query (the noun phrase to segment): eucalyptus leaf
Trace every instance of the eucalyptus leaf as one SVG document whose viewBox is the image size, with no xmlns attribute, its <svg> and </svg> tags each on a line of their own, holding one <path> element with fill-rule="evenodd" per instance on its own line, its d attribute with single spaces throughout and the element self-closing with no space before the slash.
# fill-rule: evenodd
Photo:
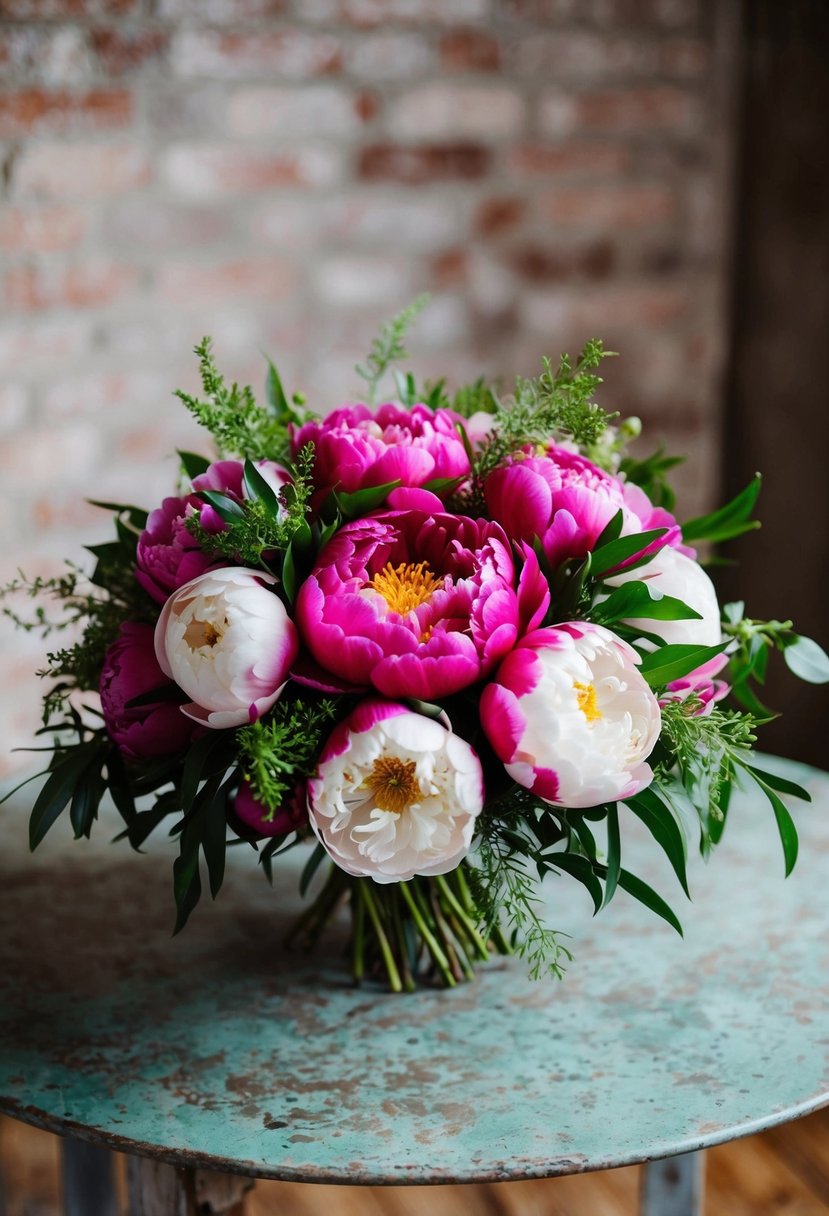
<svg viewBox="0 0 829 1216">
<path fill-rule="evenodd" d="M 786 664 L 795 675 L 807 682 L 817 684 L 829 682 L 829 656 L 817 642 L 807 637 L 794 635 L 791 640 L 786 641 L 783 653 Z"/>
</svg>

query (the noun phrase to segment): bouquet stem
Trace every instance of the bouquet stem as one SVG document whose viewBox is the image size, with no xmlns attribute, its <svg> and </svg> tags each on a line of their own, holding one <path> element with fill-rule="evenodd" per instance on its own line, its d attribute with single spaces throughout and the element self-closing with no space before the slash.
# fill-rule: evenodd
<svg viewBox="0 0 829 1216">
<path fill-rule="evenodd" d="M 353 981 L 357 986 L 367 978 L 384 977 L 392 993 L 413 992 L 420 983 L 435 983 L 450 988 L 475 978 L 475 965 L 488 960 L 494 954 L 512 954 L 511 946 L 498 926 L 492 927 L 485 938 L 479 929 L 481 917 L 461 867 L 448 875 L 414 878 L 405 882 L 381 885 L 368 878 L 353 878 L 337 867 L 332 866 L 316 899 L 295 924 L 287 940 L 310 950 L 348 894 L 351 917 L 351 960 Z"/>
</svg>

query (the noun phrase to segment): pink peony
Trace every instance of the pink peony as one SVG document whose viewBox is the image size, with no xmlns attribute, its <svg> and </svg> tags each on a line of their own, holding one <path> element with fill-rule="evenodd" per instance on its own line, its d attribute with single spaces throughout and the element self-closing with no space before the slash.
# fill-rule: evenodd
<svg viewBox="0 0 829 1216">
<path fill-rule="evenodd" d="M 527 541 L 539 536 L 550 568 L 555 569 L 568 559 L 585 557 L 595 546 L 602 532 L 621 509 L 623 515 L 622 534 L 631 535 L 656 527 L 669 527 L 669 534 L 652 545 L 679 544 L 680 528 L 668 513 L 657 511 L 642 490 L 634 493 L 622 481 L 601 469 L 583 456 L 566 448 L 553 446 L 545 456 L 520 455 L 489 474 L 485 486 L 485 496 L 490 516 L 501 523 L 511 538 Z"/>
<path fill-rule="evenodd" d="M 176 697 L 177 690 L 161 669 L 156 659 L 153 644 L 153 627 L 147 624 L 127 622 L 121 625 L 117 639 L 107 649 L 100 677 L 101 705 L 108 733 L 126 759 L 134 762 L 183 750 L 200 731 L 198 727 L 181 713 L 181 697 Z M 159 698 L 130 706 L 130 701 L 156 690 Z"/>
<path fill-rule="evenodd" d="M 320 553 L 316 567 L 300 588 L 295 615 L 307 648 L 322 667 L 355 686 L 373 686 L 385 696 L 431 698 L 452 694 L 484 677 L 522 634 L 541 623 L 549 601 L 549 591 L 534 554 L 529 549 L 519 578 L 510 544 L 499 524 L 414 509 L 378 513 L 342 527 Z"/>
<path fill-rule="evenodd" d="M 204 504 L 193 494 L 182 497 L 168 497 L 148 516 L 147 525 L 138 538 L 136 557 L 136 579 L 157 602 L 163 603 L 171 592 L 200 574 L 223 563 L 203 551 L 186 525 L 187 519 L 195 515 Z"/>
<path fill-rule="evenodd" d="M 512 779 L 554 805 L 587 808 L 633 795 L 651 783 L 654 775 L 646 760 L 659 738 L 661 719 L 658 701 L 637 669 L 640 659 L 634 650 L 608 629 L 581 621 L 540 629 L 526 636 L 501 664 L 494 681 L 483 690 L 480 706 L 481 721 L 488 738 Z"/>
<path fill-rule="evenodd" d="M 178 589 L 166 602 L 155 630 L 155 651 L 162 670 L 193 700 L 182 707 L 184 713 L 212 728 L 225 729 L 251 723 L 267 711 L 276 701 L 298 652 L 297 632 L 283 605 L 272 589 L 277 580 L 270 574 L 241 567 L 228 567 L 204 574 Z"/>
<path fill-rule="evenodd" d="M 311 441 L 315 451 L 314 479 L 317 490 L 313 506 L 319 508 L 334 488 L 350 493 L 365 488 L 399 481 L 402 486 L 419 487 L 434 481 L 461 478 L 470 472 L 470 465 L 463 442 L 456 428 L 457 416 L 445 408 L 434 411 L 424 405 L 416 405 L 410 411 L 393 404 L 384 404 L 374 413 L 362 403 L 336 409 L 323 420 L 308 422 L 293 433 L 293 454 Z"/>
<path fill-rule="evenodd" d="M 320 755 L 316 773 L 308 782 L 308 802 L 312 829 L 337 865 L 353 876 L 367 876 L 382 884 L 404 881 L 416 875 L 438 875 L 454 870 L 469 851 L 477 818 L 484 806 L 484 784 L 480 761 L 469 744 L 440 723 L 413 712 L 400 703 L 366 699 L 332 733 Z"/>
<path fill-rule="evenodd" d="M 693 695 L 699 702 L 695 715 L 706 716 L 711 712 L 715 704 L 727 696 L 731 688 L 727 681 L 715 678 L 729 662 L 726 653 L 715 657 L 683 677 L 668 684 L 660 700 L 661 705 L 671 701 L 684 701 Z"/>
<path fill-rule="evenodd" d="M 293 792 L 276 811 L 271 812 L 255 797 L 248 782 L 243 782 L 234 800 L 234 813 L 248 827 L 261 836 L 282 836 L 308 825 L 308 814 L 306 804 L 306 783 L 302 781 L 297 783 Z"/>
</svg>

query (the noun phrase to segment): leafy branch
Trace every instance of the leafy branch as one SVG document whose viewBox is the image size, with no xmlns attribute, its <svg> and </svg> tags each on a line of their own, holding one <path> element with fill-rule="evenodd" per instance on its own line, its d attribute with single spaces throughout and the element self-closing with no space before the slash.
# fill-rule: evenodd
<svg viewBox="0 0 829 1216">
<path fill-rule="evenodd" d="M 407 332 L 428 301 L 428 294 L 422 294 L 388 322 L 382 326 L 379 334 L 372 344 L 371 350 L 364 363 L 355 366 L 356 373 L 368 384 L 367 403 L 374 404 L 378 386 L 391 365 L 407 357 L 405 342 Z"/>
<path fill-rule="evenodd" d="M 178 389 L 175 394 L 213 438 L 220 455 L 240 456 L 253 460 L 264 458 L 284 462 L 291 451 L 288 421 L 284 413 L 276 409 L 266 410 L 259 406 L 249 386 L 240 387 L 235 381 L 229 386 L 218 370 L 212 351 L 212 340 L 205 336 L 194 349 L 198 357 L 203 395 L 200 399 Z M 273 376 L 269 375 L 269 399 L 277 400 L 282 389 L 277 390 Z"/>
</svg>

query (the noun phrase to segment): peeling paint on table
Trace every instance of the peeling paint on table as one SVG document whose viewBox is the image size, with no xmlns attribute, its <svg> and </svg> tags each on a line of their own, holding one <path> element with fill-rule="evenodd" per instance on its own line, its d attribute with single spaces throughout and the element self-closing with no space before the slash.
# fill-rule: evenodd
<svg viewBox="0 0 829 1216">
<path fill-rule="evenodd" d="M 117 821 L 105 817 L 90 843 L 69 841 L 62 824 L 32 859 L 25 850 L 26 799 L 20 792 L 0 812 L 3 929 L 0 950 L 0 1110 L 48 1129 L 179 1164 L 282 1179 L 360 1183 L 439 1183 L 543 1177 L 620 1165 L 694 1150 L 801 1115 L 829 1101 L 829 776 L 775 760 L 781 771 L 809 785 L 815 801 L 795 811 L 802 840 L 801 862 L 786 882 L 770 809 L 760 799 L 736 798 L 722 847 L 710 864 L 691 864 L 692 906 L 685 902 L 651 840 L 643 839 L 631 814 L 622 840 L 627 862 L 670 896 L 686 928 L 686 941 L 621 893 L 599 917 L 591 920 L 582 890 L 566 878 L 547 880 L 548 920 L 572 933 L 575 959 L 564 982 L 530 983 L 520 960 L 493 960 L 472 985 L 400 996 L 349 984 L 345 922 L 309 957 L 284 950 L 282 936 L 301 903 L 296 890 L 299 860 L 275 865 L 275 890 L 269 888 L 247 846 L 231 849 L 226 884 L 216 903 L 200 905 L 183 934 L 172 940 L 171 854 L 162 840 L 147 857 L 110 843 Z"/>
</svg>

